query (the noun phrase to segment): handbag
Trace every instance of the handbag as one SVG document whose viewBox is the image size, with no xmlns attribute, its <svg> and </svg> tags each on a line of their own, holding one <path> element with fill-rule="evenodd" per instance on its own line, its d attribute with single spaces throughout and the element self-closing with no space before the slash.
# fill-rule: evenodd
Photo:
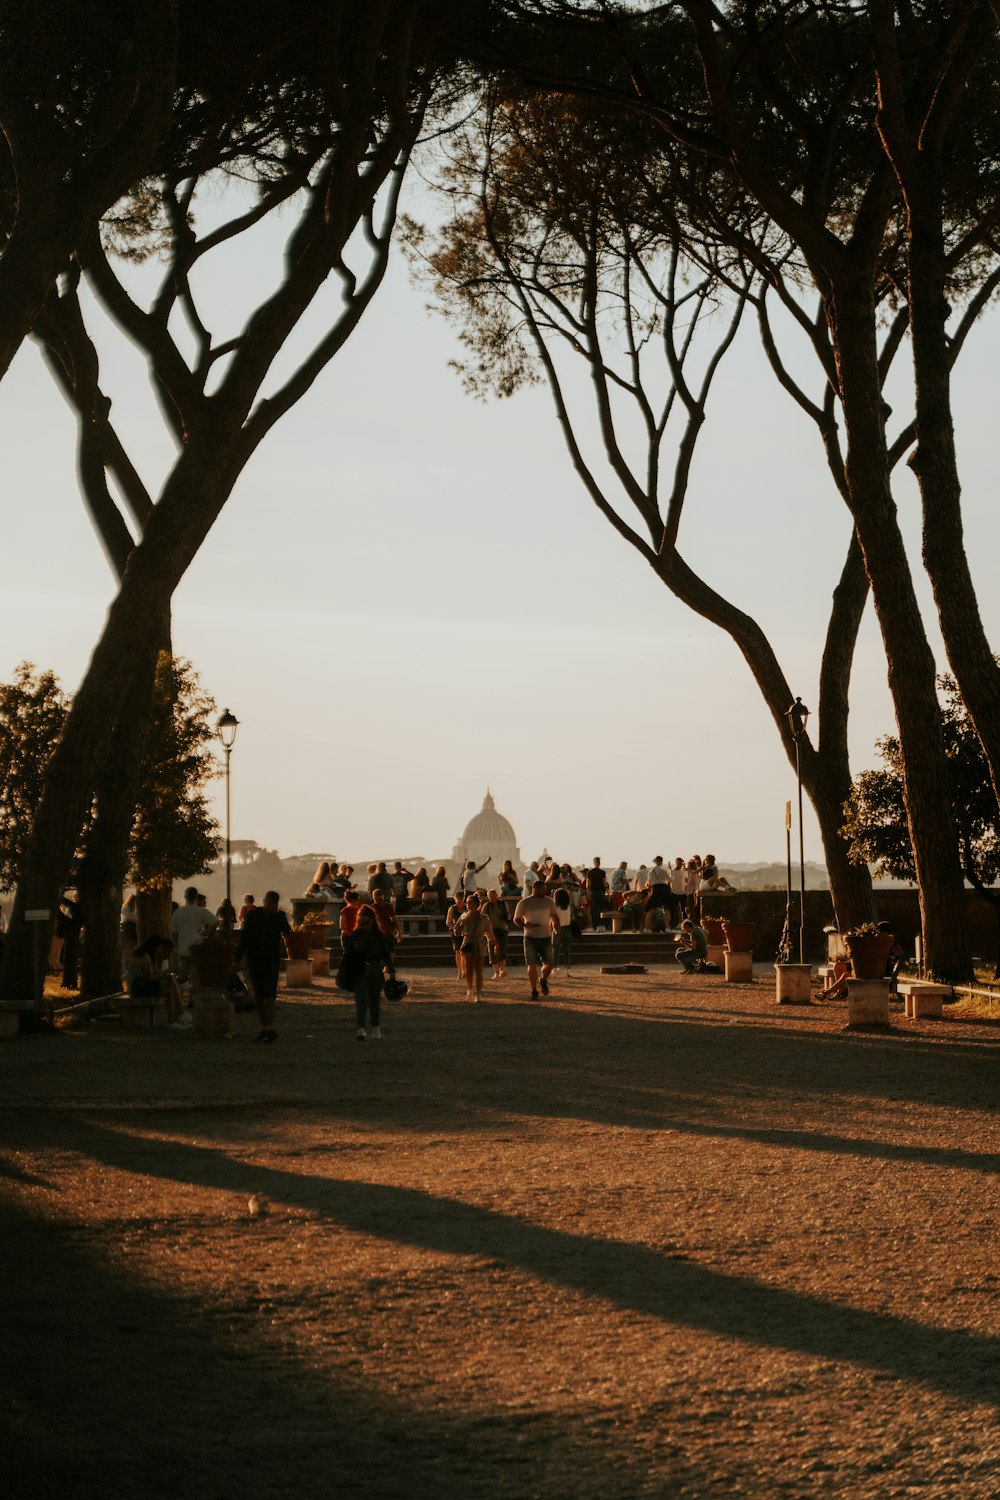
<svg viewBox="0 0 1000 1500">
<path fill-rule="evenodd" d="M 335 982 L 336 988 L 353 993 L 357 984 L 364 972 L 367 964 L 364 954 L 352 947 L 344 953 L 337 971 Z"/>
</svg>

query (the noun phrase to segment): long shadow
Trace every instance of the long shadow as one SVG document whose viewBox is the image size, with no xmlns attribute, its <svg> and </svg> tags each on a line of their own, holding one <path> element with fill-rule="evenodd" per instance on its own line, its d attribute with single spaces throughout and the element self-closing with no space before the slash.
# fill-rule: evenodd
<svg viewBox="0 0 1000 1500">
<path fill-rule="evenodd" d="M 220 1150 L 171 1141 L 139 1140 L 93 1122 L 79 1120 L 73 1143 L 108 1166 L 245 1193 L 264 1190 L 275 1200 L 313 1212 L 352 1229 L 421 1248 L 459 1255 L 491 1256 L 551 1282 L 678 1325 L 781 1350 L 852 1362 L 970 1400 L 1000 1405 L 1000 1338 L 928 1325 L 889 1314 L 857 1309 L 672 1258 L 644 1247 L 546 1228 L 500 1213 L 414 1189 L 301 1174 L 239 1163 Z"/>
<path fill-rule="evenodd" d="M 0 1483 L 11 1500 L 184 1500 L 272 1500 L 276 1496 L 352 1495 L 362 1500 L 487 1500 L 519 1494 L 566 1500 L 577 1492 L 618 1497 L 650 1493 L 649 1458 L 563 1414 L 485 1411 L 471 1400 L 447 1420 L 380 1387 L 378 1379 L 322 1373 L 251 1326 L 231 1334 L 212 1301 L 146 1284 L 100 1258 L 100 1242 L 92 1232 L 29 1214 L 5 1200 L 0 1203 L 0 1319 L 4 1352 L 0 1365 Z M 653 1460 L 665 1497 L 676 1493 L 723 1496 L 726 1486 L 661 1445 Z M 580 1475 L 581 1490 L 566 1488 L 565 1475 Z M 391 1355 L 386 1357 L 386 1383 L 393 1379 Z"/>
</svg>

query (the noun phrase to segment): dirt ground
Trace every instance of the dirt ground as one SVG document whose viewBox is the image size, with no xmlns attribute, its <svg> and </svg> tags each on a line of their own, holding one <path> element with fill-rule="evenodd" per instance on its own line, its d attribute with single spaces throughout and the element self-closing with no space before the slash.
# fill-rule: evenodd
<svg viewBox="0 0 1000 1500">
<path fill-rule="evenodd" d="M 417 973 L 413 997 L 386 1008 L 382 1042 L 355 1042 L 352 1008 L 326 983 L 282 999 L 276 1046 L 253 1046 L 254 1017 L 243 1014 L 234 1040 L 202 1041 L 171 1031 L 19 1037 L 0 1043 L 0 1484 L 12 1500 L 357 1496 L 569 1500 L 638 1497 L 996 1497 L 1000 1490 L 1000 1262 L 996 1224 L 1000 1027 L 988 1023 L 895 1021 L 890 1034 L 845 1033 L 842 1004 L 779 1010 L 764 970 L 751 986 L 665 971 L 625 978 L 578 972 L 534 1006 L 516 978 L 471 1007 L 445 972 Z M 267 1212 L 251 1217 L 250 1196 L 263 1195 Z"/>
</svg>

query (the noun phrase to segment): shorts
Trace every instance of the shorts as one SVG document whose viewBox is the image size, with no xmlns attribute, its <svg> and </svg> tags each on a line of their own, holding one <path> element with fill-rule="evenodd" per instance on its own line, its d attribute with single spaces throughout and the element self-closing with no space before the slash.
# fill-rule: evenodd
<svg viewBox="0 0 1000 1500">
<path fill-rule="evenodd" d="M 280 968 L 280 962 L 266 962 L 252 963 L 248 961 L 247 966 L 255 1000 L 261 1000 L 276 999 Z"/>
<path fill-rule="evenodd" d="M 551 966 L 553 955 L 551 938 L 537 938 L 524 934 L 524 956 L 526 965 L 541 964 Z"/>
</svg>

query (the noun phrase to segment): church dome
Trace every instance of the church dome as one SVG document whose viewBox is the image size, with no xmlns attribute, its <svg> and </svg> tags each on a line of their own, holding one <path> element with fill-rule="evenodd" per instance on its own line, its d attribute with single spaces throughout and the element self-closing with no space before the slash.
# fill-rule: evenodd
<svg viewBox="0 0 1000 1500">
<path fill-rule="evenodd" d="M 516 845 L 516 837 L 512 824 L 497 811 L 491 792 L 488 788 L 481 809 L 468 823 L 461 840 L 466 844 L 489 844 L 499 846 Z"/>
<path fill-rule="evenodd" d="M 461 838 L 455 846 L 452 857 L 455 862 L 463 866 L 470 860 L 481 866 L 489 859 L 497 871 L 507 858 L 520 870 L 521 858 L 517 845 L 516 835 L 511 823 L 497 811 L 491 792 L 488 788 L 480 811 L 469 821 Z"/>
</svg>

